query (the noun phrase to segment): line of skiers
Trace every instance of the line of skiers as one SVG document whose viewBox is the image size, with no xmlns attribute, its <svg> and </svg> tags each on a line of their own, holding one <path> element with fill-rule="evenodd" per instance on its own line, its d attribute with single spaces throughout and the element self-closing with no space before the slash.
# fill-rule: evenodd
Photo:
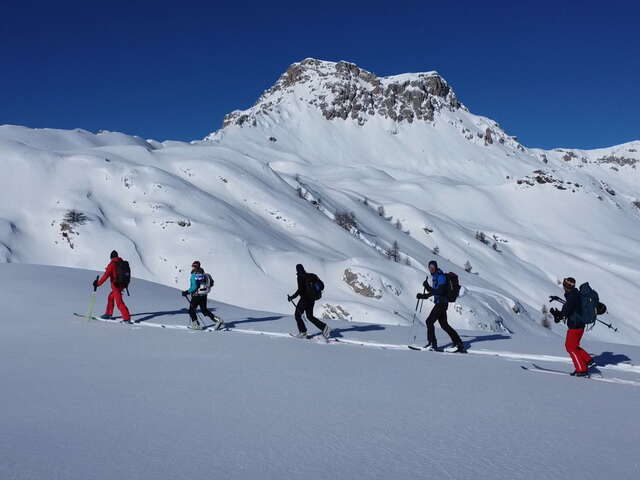
<svg viewBox="0 0 640 480">
<path fill-rule="evenodd" d="M 595 315 L 606 312 L 606 306 L 600 303 L 596 292 L 591 289 L 588 284 L 583 284 L 578 291 L 574 277 L 566 277 L 563 282 L 565 301 L 552 295 L 549 300 L 563 302 L 562 310 L 551 309 L 555 322 L 566 321 L 568 329 L 565 343 L 565 347 L 573 362 L 575 370 L 571 375 L 580 376 L 588 376 L 589 369 L 595 366 L 594 359 L 579 345 L 587 324 L 595 320 Z M 455 353 L 467 353 L 466 347 L 459 335 L 448 323 L 447 314 L 449 302 L 455 302 L 460 291 L 460 286 L 457 275 L 450 272 L 446 274 L 439 268 L 436 261 L 432 259 L 427 266 L 431 277 L 431 285 L 426 278 L 423 284 L 424 292 L 417 294 L 417 300 L 425 300 L 433 297 L 433 307 L 426 319 L 427 339 L 426 350 L 440 351 L 435 333 L 435 322 L 439 323 L 441 328 L 448 334 L 455 348 Z M 317 327 L 325 339 L 331 338 L 331 330 L 328 325 L 314 316 L 315 302 L 321 298 L 325 285 L 316 274 L 305 271 L 303 264 L 297 264 L 296 268 L 297 290 L 286 298 L 295 306 L 295 319 L 299 333 L 291 335 L 298 338 L 309 338 L 306 325 L 302 317 L 303 312 L 308 321 Z M 95 289 L 110 279 L 111 289 L 103 319 L 113 319 L 114 303 L 121 313 L 123 322 L 131 323 L 131 316 L 123 298 L 123 291 L 128 291 L 131 274 L 129 265 L 115 250 L 110 253 L 110 261 L 102 277 L 92 283 Z M 218 330 L 224 326 L 223 320 L 212 313 L 207 307 L 207 299 L 215 280 L 202 268 L 200 262 L 196 260 L 192 263 L 189 284 L 189 288 L 180 293 L 189 300 L 190 329 L 204 329 L 197 316 L 197 309 L 213 321 L 213 327 Z M 293 300 L 300 298 L 297 304 Z"/>
</svg>

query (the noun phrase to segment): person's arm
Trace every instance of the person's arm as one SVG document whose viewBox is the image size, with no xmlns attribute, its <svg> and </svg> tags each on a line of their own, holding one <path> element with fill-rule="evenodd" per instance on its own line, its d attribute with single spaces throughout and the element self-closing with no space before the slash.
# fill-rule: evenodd
<svg viewBox="0 0 640 480">
<path fill-rule="evenodd" d="M 101 278 L 97 281 L 96 286 L 101 286 L 105 281 L 111 277 L 114 266 L 112 262 L 111 261 L 107 267 L 106 266 L 105 272 Z"/>
<path fill-rule="evenodd" d="M 187 289 L 188 294 L 192 294 L 196 292 L 198 287 L 196 280 L 196 277 L 193 273 L 190 278 L 190 286 L 188 290 Z"/>
<path fill-rule="evenodd" d="M 289 296 L 289 301 L 296 299 L 301 293 L 303 287 L 302 284 L 302 277 L 300 274 L 297 278 L 297 287 L 298 287 L 294 294 Z"/>
<path fill-rule="evenodd" d="M 562 317 L 569 318 L 577 309 L 579 298 L 580 297 L 573 292 L 568 297 L 561 311 Z"/>
</svg>

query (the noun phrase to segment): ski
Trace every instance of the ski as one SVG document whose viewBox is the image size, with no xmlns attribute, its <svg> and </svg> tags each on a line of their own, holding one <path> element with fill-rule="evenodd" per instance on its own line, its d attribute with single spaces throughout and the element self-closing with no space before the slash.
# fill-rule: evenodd
<svg viewBox="0 0 640 480">
<path fill-rule="evenodd" d="M 413 345 L 406 345 L 409 349 L 414 351 L 431 352 L 449 354 L 459 354 L 468 353 L 467 351 L 463 352 L 456 352 L 454 347 L 451 347 L 451 349 L 438 348 L 437 350 L 431 350 L 427 348 Z"/>
<path fill-rule="evenodd" d="M 310 341 L 316 343 L 339 343 L 339 339 L 330 337 L 329 338 L 325 338 L 320 334 L 308 335 L 304 338 L 300 337 L 293 333 L 289 332 L 289 336 L 296 339 Z"/>
<path fill-rule="evenodd" d="M 577 378 L 598 381 L 609 383 L 640 386 L 640 382 L 613 377 L 604 377 L 599 373 L 591 374 L 587 377 L 575 377 Z M 570 372 L 546 368 L 532 363 L 531 366 L 520 366 L 523 370 L 531 372 L 565 376 L 570 378 Z"/>
</svg>

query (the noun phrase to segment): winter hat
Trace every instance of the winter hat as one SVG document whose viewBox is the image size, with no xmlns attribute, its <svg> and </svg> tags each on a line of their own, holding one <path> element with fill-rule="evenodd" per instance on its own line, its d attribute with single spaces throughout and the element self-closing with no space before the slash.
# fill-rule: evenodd
<svg viewBox="0 0 640 480">
<path fill-rule="evenodd" d="M 576 281 L 575 279 L 571 277 L 568 277 L 563 280 L 563 287 L 567 289 L 571 289 L 575 287 L 576 283 Z"/>
<path fill-rule="evenodd" d="M 302 264 L 298 264 L 297 263 L 296 268 L 297 273 L 304 273 L 305 271 L 305 270 Z"/>
<path fill-rule="evenodd" d="M 120 257 L 119 256 L 117 251 L 115 250 L 113 250 L 110 255 L 111 260 L 112 259 Z"/>
<path fill-rule="evenodd" d="M 431 261 L 430 261 L 428 265 L 429 267 L 433 265 L 437 271 L 438 267 L 437 261 L 433 260 Z"/>
</svg>

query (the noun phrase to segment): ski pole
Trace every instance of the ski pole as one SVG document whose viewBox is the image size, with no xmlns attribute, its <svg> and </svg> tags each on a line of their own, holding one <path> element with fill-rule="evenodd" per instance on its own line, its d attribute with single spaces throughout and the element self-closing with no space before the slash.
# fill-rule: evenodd
<svg viewBox="0 0 640 480">
<path fill-rule="evenodd" d="M 611 324 L 607 324 L 607 323 L 601 320 L 597 319 L 596 320 L 606 326 L 610 329 L 611 329 L 615 332 L 618 332 L 618 329 Z"/>
<path fill-rule="evenodd" d="M 415 333 L 415 327 L 416 315 L 418 311 L 418 307 L 420 306 L 420 313 L 421 311 L 422 299 L 417 299 L 416 307 L 414 308 L 414 312 L 412 317 L 412 321 L 411 328 L 409 333 L 408 344 L 413 344 L 415 341 L 417 336 Z M 423 295 L 426 291 L 427 290 L 423 288 Z M 410 338 L 413 336 L 413 339 Z"/>
<path fill-rule="evenodd" d="M 97 275 L 93 286 L 93 293 L 91 294 L 89 307 L 87 316 L 88 320 L 91 320 L 93 316 L 94 309 L 96 301 L 96 297 L 97 287 L 95 284 L 100 279 L 99 275 Z"/>
</svg>

